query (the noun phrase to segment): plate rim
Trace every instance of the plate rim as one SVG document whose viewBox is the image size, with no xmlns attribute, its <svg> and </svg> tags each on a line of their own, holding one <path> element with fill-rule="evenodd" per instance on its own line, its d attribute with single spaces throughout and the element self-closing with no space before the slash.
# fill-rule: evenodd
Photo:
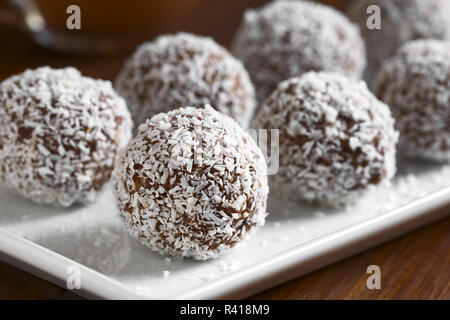
<svg viewBox="0 0 450 320">
<path fill-rule="evenodd" d="M 172 296 L 156 297 L 138 292 L 117 280 L 82 264 L 4 229 L 0 227 L 0 258 L 13 265 L 63 287 L 68 276 L 67 267 L 74 265 L 80 266 L 82 288 L 73 292 L 89 298 L 114 299 L 199 299 L 245 298 L 257 292 L 305 274 L 403 234 L 423 225 L 449 216 L 450 212 L 443 212 L 432 217 L 433 210 L 450 205 L 450 186 L 448 186 L 394 209 L 368 219 L 353 224 L 314 239 L 243 268 L 229 273 Z M 362 245 L 361 241 L 372 237 L 378 234 L 381 240 L 374 240 Z M 336 253 L 343 250 L 347 250 L 349 254 L 344 255 Z M 409 224 L 408 229 L 400 228 Z M 294 267 L 300 267 L 295 270 L 290 270 Z M 308 263 L 313 265 L 308 267 Z"/>
</svg>

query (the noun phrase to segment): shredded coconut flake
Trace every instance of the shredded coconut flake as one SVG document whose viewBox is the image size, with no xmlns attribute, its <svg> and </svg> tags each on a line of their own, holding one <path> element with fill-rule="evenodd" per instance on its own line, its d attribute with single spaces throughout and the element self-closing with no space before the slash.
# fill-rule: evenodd
<svg viewBox="0 0 450 320">
<path fill-rule="evenodd" d="M 385 63 L 374 81 L 374 91 L 378 97 L 389 105 L 396 119 L 396 125 L 401 134 L 400 139 L 401 150 L 409 156 L 439 161 L 450 161 L 450 42 L 435 40 L 417 40 L 405 44 L 396 55 Z"/>
<path fill-rule="evenodd" d="M 231 56 L 227 50 L 216 43 L 213 39 L 185 33 L 179 33 L 175 35 L 166 35 L 158 37 L 155 41 L 142 44 L 128 61 L 116 79 L 116 87 L 119 93 L 126 99 L 136 124 L 140 124 L 155 114 L 172 110 L 178 107 L 212 105 L 216 110 L 232 117 L 243 127 L 247 128 L 256 105 L 253 86 L 248 75 L 241 62 Z M 163 122 L 166 130 L 170 129 L 170 123 Z"/>
<path fill-rule="evenodd" d="M 132 123 L 124 100 L 115 93 L 110 82 L 83 77 L 75 68 L 68 68 L 56 70 L 47 67 L 43 67 L 33 70 L 29 70 L 4 80 L 0 85 L 0 181 L 9 188 L 39 203 L 58 204 L 62 206 L 68 206 L 77 201 L 92 201 L 95 197 L 95 193 L 109 178 L 117 150 L 125 145 L 131 136 Z"/>
<path fill-rule="evenodd" d="M 394 122 L 388 106 L 378 100 L 372 95 L 363 81 L 356 81 L 337 74 L 310 72 L 298 78 L 292 78 L 281 83 L 276 91 L 266 100 L 254 122 L 255 128 L 280 129 L 279 162 L 280 166 L 278 174 L 269 178 L 274 188 L 290 198 L 318 202 L 333 205 L 338 205 L 350 202 L 358 192 L 373 184 L 378 184 L 393 177 L 396 171 L 396 163 L 395 159 L 398 134 L 394 129 Z"/>
<path fill-rule="evenodd" d="M 119 158 L 112 178 L 120 214 L 131 234 L 143 244 L 160 253 L 193 258 L 201 260 L 213 258 L 228 250 L 246 236 L 256 226 L 264 224 L 266 213 L 266 201 L 268 192 L 265 161 L 261 151 L 249 135 L 232 119 L 216 111 L 210 105 L 203 108 L 181 108 L 165 114 L 159 114 L 140 126 L 138 135 L 133 139 Z M 178 144 L 167 143 L 176 131 Z M 167 178 L 161 179 L 167 169 Z M 219 163 L 222 169 L 215 169 Z M 244 182 L 249 188 L 243 189 Z M 217 153 L 212 152 L 220 146 Z"/>
</svg>

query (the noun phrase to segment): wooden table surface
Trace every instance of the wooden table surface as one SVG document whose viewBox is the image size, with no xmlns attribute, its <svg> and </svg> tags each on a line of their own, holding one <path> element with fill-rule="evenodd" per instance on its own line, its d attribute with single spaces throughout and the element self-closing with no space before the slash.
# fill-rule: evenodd
<svg viewBox="0 0 450 320">
<path fill-rule="evenodd" d="M 450 299 L 450 219 L 446 219 L 390 242 L 295 280 L 258 294 L 251 298 L 260 299 Z M 29 35 L 14 27 L 0 24 L 0 81 L 8 76 L 26 69 L 44 65 L 59 67 L 71 65 L 80 69 L 85 75 L 107 79 L 113 79 L 122 65 L 125 55 L 110 57 L 80 56 L 57 53 L 40 47 L 33 42 Z M 183 30 L 211 36 L 224 45 L 228 45 L 239 23 L 244 8 L 260 6 L 265 1 L 251 0 L 208 0 L 194 14 L 162 26 L 148 35 L 148 40 L 158 34 Z M 70 292 L 4 263 L 0 262 L 0 299 L 81 299 L 75 292 Z M 367 290 L 366 285 L 367 274 L 366 267 L 374 264 L 380 266 L 382 275 L 382 290 Z M 340 8 L 345 6 L 346 0 L 329 0 L 324 2 L 333 4 Z"/>
</svg>

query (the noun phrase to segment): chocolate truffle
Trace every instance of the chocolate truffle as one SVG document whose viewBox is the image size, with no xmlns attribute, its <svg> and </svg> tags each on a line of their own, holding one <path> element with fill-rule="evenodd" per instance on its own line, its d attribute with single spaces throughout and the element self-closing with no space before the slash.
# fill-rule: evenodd
<svg viewBox="0 0 450 320">
<path fill-rule="evenodd" d="M 263 154 L 251 137 L 233 120 L 207 105 L 203 108 L 197 107 L 180 108 L 167 113 L 158 114 L 139 127 L 139 133 L 129 144 L 119 158 L 113 174 L 112 179 L 120 215 L 131 235 L 149 248 L 160 253 L 203 260 L 216 257 L 228 250 L 248 235 L 257 226 L 265 223 L 268 190 L 266 172 L 266 165 Z"/>
<path fill-rule="evenodd" d="M 284 1 L 280 0 L 268 4 L 258 9 L 246 11 L 242 22 L 233 42 L 233 53 L 242 61 L 249 72 L 256 89 L 258 102 L 262 103 L 275 89 L 280 82 L 292 77 L 299 76 L 308 71 L 325 71 L 341 73 L 353 78 L 360 78 L 365 67 L 365 47 L 357 26 L 353 25 L 346 17 L 334 9 L 320 4 L 300 1 Z"/>
<path fill-rule="evenodd" d="M 433 38 L 437 39 L 450 40 L 450 1 L 446 0 L 354 0 L 348 10 L 349 17 L 354 21 L 360 25 L 362 34 L 365 40 L 368 54 L 368 67 L 366 70 L 365 79 L 370 83 L 378 71 L 384 61 L 394 55 L 395 53 L 402 45 L 411 40 Z M 381 21 L 380 30 L 367 28 L 367 21 L 370 15 L 367 12 L 367 8 L 372 5 L 377 5 L 380 9 Z"/>
<path fill-rule="evenodd" d="M 131 119 L 124 100 L 117 95 L 109 82 L 84 77 L 74 68 L 56 69 L 44 67 L 33 70 L 29 70 L 4 80 L 0 85 L 0 180 L 3 185 L 25 197 L 39 203 L 60 205 L 66 207 L 77 201 L 83 202 L 93 200 L 97 192 L 109 178 L 113 168 L 114 160 L 118 149 L 126 144 L 131 135 L 132 126 Z"/>
<path fill-rule="evenodd" d="M 248 75 L 241 62 L 236 59 L 224 48 L 219 45 L 212 39 L 184 33 L 173 35 L 164 35 L 151 42 L 142 44 L 128 61 L 118 76 L 115 85 L 117 90 L 126 100 L 130 109 L 135 124 L 140 124 L 153 115 L 186 106 L 202 106 L 209 103 L 217 110 L 235 119 L 244 128 L 248 127 L 256 105 L 253 86 Z"/>
<path fill-rule="evenodd" d="M 435 40 L 415 40 L 404 45 L 397 54 L 385 63 L 374 81 L 373 90 L 378 97 L 389 105 L 396 119 L 396 125 L 400 133 L 400 148 L 407 156 L 439 161 L 450 161 L 450 42 Z"/>
<path fill-rule="evenodd" d="M 301 77 L 296 77 L 282 82 L 261 108 L 254 122 L 254 128 L 271 129 L 279 129 L 279 174 L 270 177 L 270 184 L 283 195 L 293 199 L 332 205 L 340 205 L 348 203 L 363 190 L 392 178 L 396 171 L 395 157 L 398 134 L 394 129 L 394 122 L 388 106 L 376 99 L 363 81 L 353 80 L 337 74 L 309 72 Z"/>
</svg>

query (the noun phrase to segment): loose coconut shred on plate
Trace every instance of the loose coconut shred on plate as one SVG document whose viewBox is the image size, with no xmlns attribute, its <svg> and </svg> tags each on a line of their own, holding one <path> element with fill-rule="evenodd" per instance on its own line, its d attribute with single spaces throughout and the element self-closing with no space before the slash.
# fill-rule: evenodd
<svg viewBox="0 0 450 320">
<path fill-rule="evenodd" d="M 0 181 L 10 189 L 38 203 L 55 204 L 68 207 L 75 202 L 93 201 L 96 193 L 110 177 L 117 150 L 125 145 L 131 136 L 132 122 L 124 100 L 115 93 L 110 82 L 83 77 L 75 68 L 68 68 L 56 70 L 47 67 L 43 67 L 33 70 L 29 70 L 4 80 L 0 85 Z"/>
<path fill-rule="evenodd" d="M 111 177 L 120 214 L 132 236 L 153 250 L 161 253 L 203 260 L 216 257 L 235 245 L 257 226 L 264 224 L 266 213 L 266 203 L 268 192 L 265 161 L 261 151 L 249 135 L 232 119 L 216 111 L 208 105 L 203 108 L 188 107 L 156 115 L 140 127 L 137 135 L 118 158 L 117 165 Z"/>
</svg>

